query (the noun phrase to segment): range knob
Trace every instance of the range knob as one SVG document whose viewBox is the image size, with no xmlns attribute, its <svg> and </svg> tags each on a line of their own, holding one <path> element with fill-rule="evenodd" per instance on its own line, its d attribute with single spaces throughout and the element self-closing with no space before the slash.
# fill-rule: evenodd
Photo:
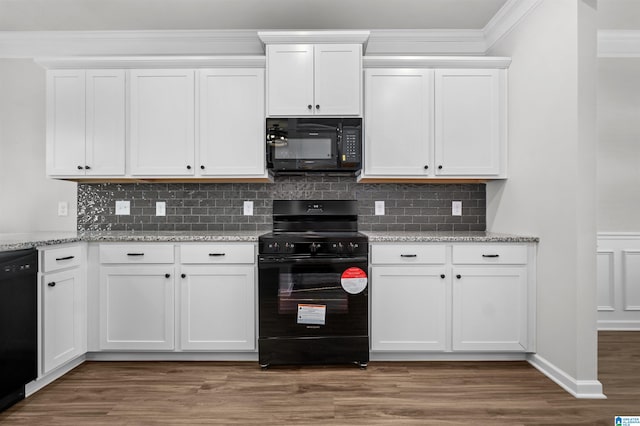
<svg viewBox="0 0 640 426">
<path fill-rule="evenodd" d="M 316 253 L 321 246 L 321 244 L 313 242 L 312 242 L 310 246 L 310 252 L 312 253 Z"/>
<path fill-rule="evenodd" d="M 279 251 L 279 247 L 280 247 L 278 242 L 274 242 L 268 245 L 269 249 L 270 249 L 274 252 L 275 252 Z"/>
<path fill-rule="evenodd" d="M 349 252 L 353 252 L 359 247 L 358 243 L 349 242 L 349 243 L 347 247 Z"/>
</svg>

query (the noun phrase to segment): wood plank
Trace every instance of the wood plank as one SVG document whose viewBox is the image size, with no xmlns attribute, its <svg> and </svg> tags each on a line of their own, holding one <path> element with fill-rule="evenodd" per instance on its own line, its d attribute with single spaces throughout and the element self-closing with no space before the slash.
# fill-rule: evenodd
<svg viewBox="0 0 640 426">
<path fill-rule="evenodd" d="M 525 362 L 372 362 L 366 370 L 348 366 L 273 367 L 263 372 L 254 362 L 88 362 L 20 403 L 0 414 L 0 423 L 4 425 L 46 424 L 51 425 L 136 424 L 140 423 L 185 424 L 250 424 L 272 425 L 293 424 L 348 424 L 358 425 L 399 424 L 441 425 L 446 424 L 515 424 L 538 425 L 613 424 L 614 415 L 640 415 L 640 332 L 599 332 L 599 376 L 608 400 L 580 400 L 574 398 Z"/>
</svg>

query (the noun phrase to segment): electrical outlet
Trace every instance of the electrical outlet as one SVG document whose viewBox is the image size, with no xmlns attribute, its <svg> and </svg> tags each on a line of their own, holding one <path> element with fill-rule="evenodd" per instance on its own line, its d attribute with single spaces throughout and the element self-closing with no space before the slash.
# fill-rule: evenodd
<svg viewBox="0 0 640 426">
<path fill-rule="evenodd" d="M 126 200 L 117 200 L 116 203 L 115 210 L 115 214 L 118 215 L 130 215 L 130 201 Z"/>
<path fill-rule="evenodd" d="M 58 201 L 58 216 L 68 216 L 68 202 L 64 201 L 60 201 L 59 203 Z"/>
<path fill-rule="evenodd" d="M 244 201 L 243 206 L 243 214 L 246 216 L 252 216 L 253 214 L 253 201 Z"/>
<path fill-rule="evenodd" d="M 162 202 L 156 202 L 156 216 L 166 216 L 166 202 L 160 201 Z"/>
<path fill-rule="evenodd" d="M 452 216 L 462 216 L 462 201 L 452 201 Z"/>
<path fill-rule="evenodd" d="M 385 213 L 385 202 L 383 201 L 375 201 L 375 215 L 384 215 Z"/>
</svg>

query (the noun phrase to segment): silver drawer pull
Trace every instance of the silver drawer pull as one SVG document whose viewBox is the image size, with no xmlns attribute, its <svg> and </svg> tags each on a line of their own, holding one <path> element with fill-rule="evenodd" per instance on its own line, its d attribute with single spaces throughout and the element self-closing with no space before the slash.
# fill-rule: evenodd
<svg viewBox="0 0 640 426">
<path fill-rule="evenodd" d="M 402 254 L 399 256 L 403 257 L 408 258 L 413 258 L 417 257 L 417 254 Z"/>
<path fill-rule="evenodd" d="M 127 256 L 142 256 L 145 254 L 143 253 L 127 253 Z"/>
<path fill-rule="evenodd" d="M 209 253 L 209 256 L 224 256 L 227 254 L 225 253 Z"/>
<path fill-rule="evenodd" d="M 498 258 L 499 256 L 499 254 L 482 254 L 482 257 L 485 258 Z"/>
<path fill-rule="evenodd" d="M 65 257 L 57 258 L 54 260 L 58 261 L 69 260 L 74 258 L 76 256 L 67 256 Z"/>
</svg>

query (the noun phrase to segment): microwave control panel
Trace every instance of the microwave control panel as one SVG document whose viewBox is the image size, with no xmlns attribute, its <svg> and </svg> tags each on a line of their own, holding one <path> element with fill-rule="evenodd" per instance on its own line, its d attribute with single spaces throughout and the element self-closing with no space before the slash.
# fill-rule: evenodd
<svg viewBox="0 0 640 426">
<path fill-rule="evenodd" d="M 360 163 L 360 153 L 361 147 L 360 143 L 359 130 L 352 128 L 344 128 L 342 138 L 343 145 L 342 150 L 342 157 L 341 159 L 342 163 Z"/>
</svg>

